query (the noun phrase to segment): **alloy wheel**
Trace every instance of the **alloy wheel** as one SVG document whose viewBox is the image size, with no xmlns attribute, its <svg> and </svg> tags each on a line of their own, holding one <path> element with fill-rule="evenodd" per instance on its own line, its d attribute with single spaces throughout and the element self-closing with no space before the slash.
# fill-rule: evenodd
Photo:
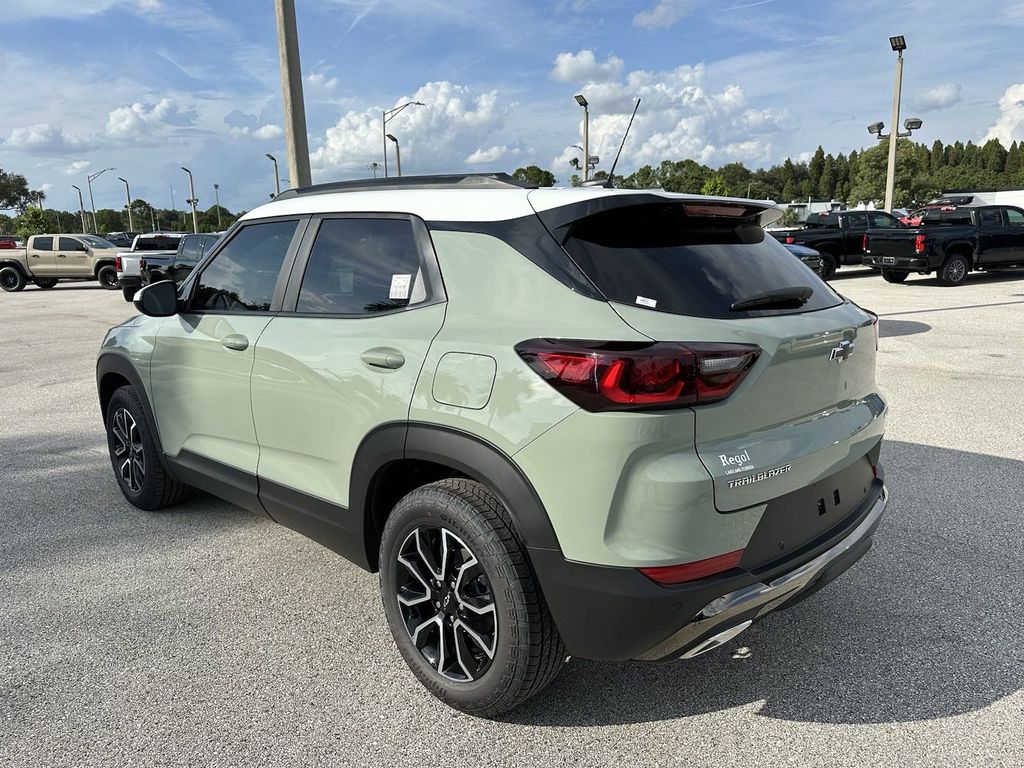
<svg viewBox="0 0 1024 768">
<path fill-rule="evenodd" d="M 960 259 L 956 259 L 950 264 L 948 273 L 949 279 L 954 282 L 959 282 L 964 279 L 966 272 L 966 265 L 964 261 Z"/>
<path fill-rule="evenodd" d="M 472 682 L 483 676 L 490 666 L 495 654 L 498 636 L 497 613 L 491 586 L 477 558 L 463 541 L 449 530 L 436 526 L 419 526 L 408 535 L 400 548 L 394 565 L 396 573 L 395 586 L 401 615 L 412 643 L 431 667 L 446 679 L 458 682 Z"/>
<path fill-rule="evenodd" d="M 135 419 L 127 409 L 119 408 L 114 414 L 112 432 L 115 441 L 114 452 L 115 464 L 122 480 L 132 493 L 140 493 L 145 479 L 145 459 L 140 431 Z"/>
</svg>

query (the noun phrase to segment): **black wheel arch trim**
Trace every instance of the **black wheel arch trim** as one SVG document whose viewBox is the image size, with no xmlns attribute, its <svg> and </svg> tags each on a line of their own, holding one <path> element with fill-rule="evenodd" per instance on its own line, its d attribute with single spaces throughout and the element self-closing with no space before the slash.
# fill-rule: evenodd
<svg viewBox="0 0 1024 768">
<path fill-rule="evenodd" d="M 27 281 L 31 276 L 26 272 L 26 268 L 19 261 L 10 259 L 0 259 L 0 269 L 11 267 L 18 270 Z"/>
</svg>

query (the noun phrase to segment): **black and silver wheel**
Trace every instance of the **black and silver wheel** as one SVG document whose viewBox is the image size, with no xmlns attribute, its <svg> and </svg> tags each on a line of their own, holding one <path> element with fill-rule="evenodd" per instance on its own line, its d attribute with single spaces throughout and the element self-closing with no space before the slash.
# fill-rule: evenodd
<svg viewBox="0 0 1024 768">
<path fill-rule="evenodd" d="M 835 273 L 838 268 L 838 263 L 835 256 L 827 252 L 823 252 L 820 254 L 821 258 L 821 263 L 819 269 L 819 275 L 824 279 L 830 279 Z"/>
<path fill-rule="evenodd" d="M 905 282 L 909 274 L 908 272 L 888 269 L 881 269 L 881 275 L 885 281 L 891 283 L 901 283 Z"/>
<path fill-rule="evenodd" d="M 970 270 L 970 263 L 967 257 L 961 254 L 953 254 L 947 258 L 942 267 L 939 274 L 940 281 L 943 285 L 950 286 L 959 285 L 966 281 L 966 277 Z"/>
<path fill-rule="evenodd" d="M 112 290 L 116 289 L 118 280 L 117 275 L 117 271 L 114 265 L 108 264 L 100 267 L 96 275 L 98 281 L 105 289 Z"/>
<path fill-rule="evenodd" d="M 147 510 L 155 510 L 181 501 L 187 493 L 187 487 L 170 477 L 165 470 L 149 427 L 143 407 L 132 387 L 124 386 L 115 392 L 108 405 L 106 415 L 109 454 L 117 482 L 126 499 L 135 506 Z"/>
<path fill-rule="evenodd" d="M 50 289 L 57 285 L 59 279 L 55 278 L 37 278 L 33 281 L 37 287 L 44 290 Z"/>
<path fill-rule="evenodd" d="M 0 289 L 6 292 L 17 292 L 22 290 L 25 286 L 25 277 L 17 267 L 8 266 L 0 268 Z"/>
<path fill-rule="evenodd" d="M 514 708 L 547 686 L 563 666 L 566 653 L 505 507 L 487 488 L 473 481 L 455 478 L 435 482 L 410 492 L 396 506 L 385 524 L 380 551 L 380 582 L 385 611 L 395 642 L 411 670 L 429 691 L 450 706 L 478 716 L 493 717 Z"/>
</svg>

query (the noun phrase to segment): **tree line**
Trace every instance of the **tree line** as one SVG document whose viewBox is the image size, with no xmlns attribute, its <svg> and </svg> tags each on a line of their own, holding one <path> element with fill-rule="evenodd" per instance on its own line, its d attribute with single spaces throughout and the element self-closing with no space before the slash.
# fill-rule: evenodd
<svg viewBox="0 0 1024 768">
<path fill-rule="evenodd" d="M 690 159 L 677 161 L 665 160 L 657 166 L 645 165 L 629 175 L 615 177 L 615 185 L 624 188 L 662 188 L 671 192 L 749 197 L 787 203 L 808 200 L 838 200 L 849 206 L 884 200 L 887 164 L 888 142 L 883 141 L 865 150 L 833 155 L 819 146 L 809 161 L 794 161 L 790 158 L 773 167 L 751 170 L 738 161 L 715 169 Z M 1024 188 L 1024 142 L 1013 142 L 1008 149 L 996 138 L 979 145 L 970 141 L 945 144 L 937 139 L 930 146 L 899 138 L 897 145 L 897 162 L 894 199 L 895 207 L 911 207 L 924 203 L 946 190 L 966 190 Z M 537 166 L 526 166 L 513 172 L 515 178 L 542 186 L 553 186 L 556 182 L 554 174 Z M 594 178 L 607 179 L 607 173 L 599 170 Z M 574 174 L 569 181 L 576 186 L 581 182 Z"/>
</svg>

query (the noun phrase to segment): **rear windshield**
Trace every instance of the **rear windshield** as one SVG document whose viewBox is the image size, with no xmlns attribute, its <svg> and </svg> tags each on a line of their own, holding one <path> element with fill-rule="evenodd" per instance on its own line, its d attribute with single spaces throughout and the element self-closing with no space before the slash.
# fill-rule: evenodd
<svg viewBox="0 0 1024 768">
<path fill-rule="evenodd" d="M 795 256 L 751 219 L 686 215 L 682 202 L 619 207 L 578 220 L 570 227 L 564 245 L 585 274 L 609 300 L 673 314 L 718 318 L 787 314 L 817 310 L 839 305 L 843 300 Z M 773 290 L 807 286 L 814 292 L 801 308 L 731 311 L 733 304 Z"/>
<path fill-rule="evenodd" d="M 138 237 L 134 245 L 133 250 L 138 251 L 176 250 L 182 236 L 165 235 L 167 236 L 156 236 Z"/>
</svg>

